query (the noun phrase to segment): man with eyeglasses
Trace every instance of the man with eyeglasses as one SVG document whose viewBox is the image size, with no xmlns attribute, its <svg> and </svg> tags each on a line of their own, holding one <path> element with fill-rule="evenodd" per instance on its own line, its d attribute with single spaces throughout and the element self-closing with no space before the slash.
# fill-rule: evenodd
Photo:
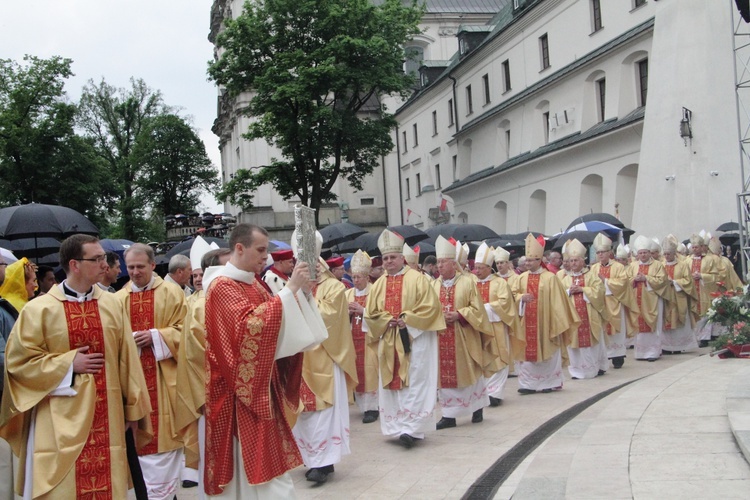
<svg viewBox="0 0 750 500">
<path fill-rule="evenodd" d="M 184 318 L 188 312 L 184 294 L 178 285 L 166 282 L 154 273 L 155 261 L 153 248 L 145 244 L 135 243 L 123 253 L 130 280 L 116 295 L 124 305 L 126 313 L 130 318 L 135 343 L 139 347 L 141 364 L 148 388 L 152 409 L 150 416 L 155 438 L 138 452 L 149 499 L 172 499 L 177 489 L 182 465 L 183 445 L 175 421 L 174 409 L 176 402 L 177 355 Z"/>
<path fill-rule="evenodd" d="M 129 477 L 125 438 L 126 428 L 135 433 L 139 420 L 144 425 L 151 408 L 145 381 L 140 371 L 137 351 L 124 310 L 115 297 L 96 286 L 106 268 L 103 250 L 96 237 L 78 234 L 70 237 L 61 244 L 59 254 L 67 279 L 43 296 L 29 302 L 22 310 L 8 340 L 6 351 L 7 389 L 0 408 L 0 432 L 27 461 L 19 467 L 15 491 L 24 497 L 79 498 L 90 492 L 110 493 L 111 498 L 126 498 Z"/>
</svg>

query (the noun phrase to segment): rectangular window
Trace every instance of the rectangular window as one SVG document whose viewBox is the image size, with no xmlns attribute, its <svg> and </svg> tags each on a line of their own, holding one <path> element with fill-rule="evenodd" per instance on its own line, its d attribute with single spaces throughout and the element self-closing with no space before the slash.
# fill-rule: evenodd
<svg viewBox="0 0 750 500">
<path fill-rule="evenodd" d="M 407 136 L 407 132 L 405 131 L 402 132 L 402 136 L 403 152 L 401 153 L 406 153 L 408 150 Z"/>
<path fill-rule="evenodd" d="M 542 70 L 546 69 L 550 67 L 549 48 L 548 35 L 544 33 L 539 39 L 539 40 L 541 67 Z"/>
<path fill-rule="evenodd" d="M 507 92 L 511 90 L 511 80 L 510 73 L 509 60 L 502 61 L 503 84 L 503 92 Z"/>
<path fill-rule="evenodd" d="M 600 122 L 604 121 L 605 117 L 606 89 L 606 78 L 601 79 L 596 81 L 597 91 L 597 101 L 599 113 L 599 120 Z"/>
<path fill-rule="evenodd" d="M 506 159 L 510 159 L 510 147 L 511 135 L 511 131 L 512 130 L 508 129 L 505 132 L 505 137 L 506 155 Z"/>
<path fill-rule="evenodd" d="M 437 121 L 437 112 L 435 109 L 432 113 L 432 120 L 433 136 L 437 135 L 438 134 Z"/>
<path fill-rule="evenodd" d="M 549 130 L 550 122 L 549 124 L 550 116 L 549 112 L 544 112 L 542 116 L 543 118 L 543 127 L 544 144 L 548 144 L 549 142 Z"/>
<path fill-rule="evenodd" d="M 418 146 L 418 127 L 416 123 L 414 124 L 413 125 L 413 145 L 414 147 Z"/>
<path fill-rule="evenodd" d="M 454 111 L 454 106 L 453 99 L 449 99 L 448 102 L 448 107 L 449 127 L 454 125 L 455 124 Z"/>
<path fill-rule="evenodd" d="M 473 113 L 473 102 L 471 85 L 466 86 L 466 98 L 467 112 L 467 116 Z"/>
<path fill-rule="evenodd" d="M 640 97 L 640 106 L 645 106 L 647 101 L 648 79 L 648 58 L 638 62 L 638 70 Z"/>
<path fill-rule="evenodd" d="M 436 189 L 440 189 L 442 187 L 441 183 L 440 172 L 440 168 L 439 164 L 434 165 Z"/>
<path fill-rule="evenodd" d="M 360 200 L 360 204 L 363 206 L 370 206 L 374 205 L 374 198 L 370 197 L 366 198 L 361 198 Z"/>
<path fill-rule="evenodd" d="M 592 20 L 592 32 L 598 32 L 602 27 L 601 9 L 600 0 L 591 0 Z"/>
<path fill-rule="evenodd" d="M 422 174 L 418 173 L 416 175 L 416 196 L 420 196 L 421 194 L 421 175 Z"/>
<path fill-rule="evenodd" d="M 405 199 L 408 200 L 410 199 L 410 180 L 408 177 L 405 179 L 406 185 L 406 195 Z"/>
<path fill-rule="evenodd" d="M 452 177 L 454 183 L 457 179 L 457 155 L 453 155 L 452 158 Z"/>
<path fill-rule="evenodd" d="M 489 78 L 488 74 L 484 74 L 482 78 L 484 93 L 484 104 L 486 105 L 490 103 L 490 87 Z"/>
<path fill-rule="evenodd" d="M 637 8 L 645 4 L 646 4 L 646 0 L 634 0 L 633 3 L 633 9 Z"/>
</svg>

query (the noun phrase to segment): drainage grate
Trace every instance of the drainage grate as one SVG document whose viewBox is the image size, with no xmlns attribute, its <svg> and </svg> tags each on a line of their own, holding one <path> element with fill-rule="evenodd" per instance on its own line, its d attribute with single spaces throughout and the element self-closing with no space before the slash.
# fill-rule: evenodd
<svg viewBox="0 0 750 500">
<path fill-rule="evenodd" d="M 481 476 L 472 485 L 462 498 L 466 500 L 480 500 L 491 499 L 505 480 L 509 477 L 516 468 L 533 450 L 564 425 L 593 404 L 624 387 L 641 379 L 639 378 L 609 389 L 578 403 L 544 423 L 520 441 L 503 455 Z"/>
</svg>

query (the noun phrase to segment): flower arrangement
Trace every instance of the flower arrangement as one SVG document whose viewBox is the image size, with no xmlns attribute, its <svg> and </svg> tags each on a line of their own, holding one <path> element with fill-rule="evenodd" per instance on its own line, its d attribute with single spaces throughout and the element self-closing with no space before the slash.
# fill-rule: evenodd
<svg viewBox="0 0 750 500">
<path fill-rule="evenodd" d="M 726 290 L 723 283 L 719 282 L 719 291 L 712 293 L 713 298 L 711 308 L 707 311 L 706 318 L 708 322 L 722 325 L 727 328 L 727 332 L 717 338 L 711 344 L 715 351 L 729 350 L 736 354 L 741 350 L 741 346 L 750 345 L 750 308 L 747 303 L 750 299 L 747 284 L 741 292 L 730 290 Z M 750 346 L 747 350 L 750 355 Z"/>
</svg>

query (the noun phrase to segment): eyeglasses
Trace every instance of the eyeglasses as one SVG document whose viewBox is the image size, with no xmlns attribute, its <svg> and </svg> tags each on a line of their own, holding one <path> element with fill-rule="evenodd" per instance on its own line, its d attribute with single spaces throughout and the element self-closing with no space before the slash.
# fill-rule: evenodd
<svg viewBox="0 0 750 500">
<path fill-rule="evenodd" d="M 103 254 L 97 256 L 93 258 L 75 258 L 72 260 L 81 261 L 85 261 L 101 263 L 105 261 L 106 260 L 106 256 L 107 255 Z"/>
<path fill-rule="evenodd" d="M 0 262 L 0 266 L 8 266 L 8 264 L 3 262 L 1 264 Z"/>
</svg>

